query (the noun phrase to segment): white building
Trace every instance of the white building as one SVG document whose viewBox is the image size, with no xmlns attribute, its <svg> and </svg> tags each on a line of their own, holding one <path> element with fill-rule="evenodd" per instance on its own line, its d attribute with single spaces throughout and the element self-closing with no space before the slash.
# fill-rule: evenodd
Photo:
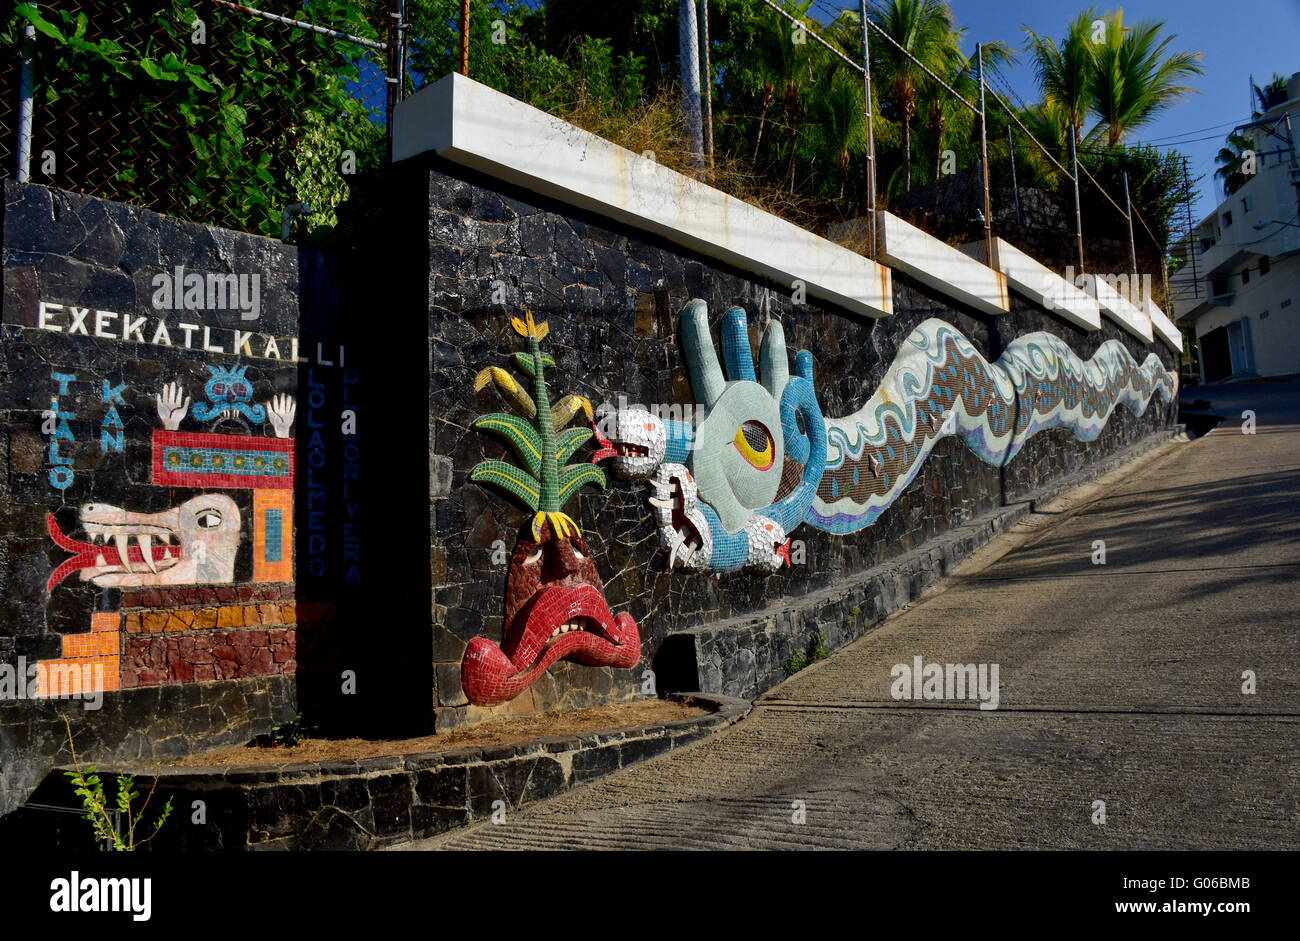
<svg viewBox="0 0 1300 941">
<path fill-rule="evenodd" d="M 1300 172 L 1295 135 L 1300 132 L 1300 71 L 1287 82 L 1285 100 L 1275 104 L 1258 119 L 1236 130 L 1255 141 L 1256 174 L 1192 229 L 1190 246 L 1180 242 L 1183 255 L 1190 248 L 1187 262 L 1169 281 L 1175 322 L 1194 331 L 1202 383 L 1234 378 L 1279 376 L 1300 373 Z"/>
</svg>

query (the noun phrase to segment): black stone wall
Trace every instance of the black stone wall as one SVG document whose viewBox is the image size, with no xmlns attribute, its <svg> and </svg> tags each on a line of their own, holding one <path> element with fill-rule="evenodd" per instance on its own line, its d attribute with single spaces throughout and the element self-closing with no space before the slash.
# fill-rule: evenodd
<svg viewBox="0 0 1300 941">
<path fill-rule="evenodd" d="M 3 253 L 3 322 L 0 331 L 0 663 L 12 667 L 61 657 L 65 637 L 89 633 L 92 612 L 117 610 L 122 591 L 98 588 L 72 574 L 47 594 L 46 583 L 56 565 L 68 556 L 47 535 L 46 514 L 52 511 L 64 532 L 76 532 L 79 506 L 98 501 L 145 513 L 169 509 L 203 490 L 151 485 L 151 432 L 160 427 L 154 396 L 166 382 L 180 382 L 197 404 L 212 363 L 247 365 L 256 403 L 282 392 L 300 397 L 300 366 L 283 347 L 281 361 L 218 354 L 202 349 L 202 327 L 208 327 L 213 347 L 234 328 L 285 339 L 299 336 L 299 262 L 297 248 L 261 237 L 195 225 L 127 205 L 6 180 L 4 184 Z M 83 759 L 160 758 L 218 744 L 244 742 L 297 712 L 298 698 L 294 675 L 267 675 L 249 678 L 106 691 L 101 709 L 87 710 L 82 700 L 0 698 L 0 814 L 12 810 L 58 761 L 67 761 L 64 716 L 69 719 Z M 188 271 L 260 274 L 260 314 L 255 322 L 242 321 L 238 310 L 155 310 L 152 277 L 181 264 Z M 50 436 L 42 427 L 54 397 L 75 441 L 60 440 L 60 455 L 72 458 L 68 487 L 51 484 Z M 68 333 L 69 320 L 63 311 L 50 321 L 65 327 L 57 332 L 39 327 L 39 301 L 90 308 L 88 336 Z M 246 583 L 251 573 L 251 491 L 231 490 L 241 512 L 242 544 L 235 566 L 235 583 Z M 115 406 L 123 431 L 122 451 L 102 448 L 101 431 L 111 403 L 104 401 L 105 380 L 122 398 Z M 121 339 L 123 317 L 146 317 L 141 341 Z M 170 322 L 171 347 L 149 343 L 160 315 Z M 177 321 L 197 324 L 187 350 Z M 63 395 L 52 373 L 75 375 Z M 104 319 L 97 337 L 94 310 L 112 311 L 117 317 Z M 196 430 L 191 410 L 182 430 Z"/>
<path fill-rule="evenodd" d="M 757 351 L 760 310 L 782 320 L 791 353 L 806 348 L 815 355 L 815 384 L 825 414 L 847 415 L 870 397 L 910 330 L 929 316 L 952 322 L 992 361 L 1014 337 L 1042 329 L 1062 337 L 1085 359 L 1107 339 L 1119 339 L 1139 361 L 1153 350 L 1172 368 L 1173 353 L 1158 341 L 1148 347 L 1106 320 L 1101 331 L 1083 331 L 1013 294 L 1012 312 L 996 319 L 961 307 L 894 271 L 894 316 L 872 321 L 814 301 L 793 306 L 787 287 L 762 281 L 635 230 L 500 184 L 434 159 L 409 171 L 427 187 L 428 305 L 431 393 L 433 619 L 437 718 L 440 727 L 476 721 L 494 712 L 467 705 L 459 684 L 459 663 L 467 640 L 481 634 L 500 642 L 506 568 L 492 546 L 500 539 L 509 550 L 528 514 L 494 491 L 465 481 L 475 463 L 505 454 L 501 443 L 469 428 L 476 416 L 502 407 L 492 388 L 473 393 L 472 378 L 487 365 L 503 366 L 520 345 L 508 319 L 526 307 L 551 326 L 547 345 L 559 368 L 548 371 L 552 399 L 575 391 L 598 403 L 668 404 L 694 402 L 674 333 L 677 312 L 692 297 L 707 300 L 714 327 L 728 307 L 739 304 L 750 314 L 751 346 Z M 942 440 L 907 491 L 869 529 L 842 538 L 802 526 L 792 535 L 806 543 L 806 563 L 769 577 L 668 573 L 642 485 L 611 479 L 607 494 L 587 486 L 570 507 L 596 557 L 612 611 L 632 613 L 641 629 L 644 660 L 635 671 L 613 671 L 560 663 L 529 692 L 499 711 L 525 712 L 634 695 L 664 636 L 694 626 L 758 611 L 826 588 L 921 545 L 936 536 L 1169 426 L 1175 409 L 1158 401 L 1141 419 L 1119 407 L 1101 437 L 1087 445 L 1060 428 L 1037 434 L 1005 469 L 988 466 L 952 437 Z M 504 284 L 506 304 L 492 303 L 497 282 Z"/>
<path fill-rule="evenodd" d="M 828 414 L 848 414 L 868 399 L 910 329 L 931 315 L 954 323 L 992 360 L 1013 337 L 1041 328 L 1062 336 L 1084 358 L 1115 336 L 1140 359 L 1148 350 L 1108 322 L 1099 333 L 1082 332 L 1014 296 L 1012 313 L 993 319 L 955 306 L 896 273 L 895 316 L 872 322 L 817 303 L 793 306 L 788 291 L 630 229 L 436 162 L 409 161 L 396 169 L 382 232 L 349 254 L 331 254 L 178 221 L 123 204 L 5 182 L 0 397 L 0 664 L 58 658 L 65 637 L 87 633 L 91 613 L 115 610 L 120 598 L 70 577 L 47 596 L 45 581 L 64 556 L 44 530 L 47 511 L 69 532 L 82 502 L 101 501 L 145 511 L 166 510 L 195 491 L 150 486 L 149 437 L 159 424 L 153 396 L 163 382 L 181 381 L 193 397 L 206 379 L 208 363 L 247 363 L 258 403 L 281 391 L 296 396 L 299 480 L 314 447 L 323 446 L 322 505 L 303 486 L 295 496 L 295 599 L 333 611 L 310 646 L 299 640 L 299 673 L 106 692 L 102 710 L 86 712 L 81 701 L 0 700 L 0 813 L 15 807 L 58 759 L 67 715 L 86 759 L 159 758 L 250 739 L 303 709 L 358 733 L 413 734 L 475 722 L 499 714 L 577 707 L 635 695 L 666 635 L 799 602 L 1169 426 L 1173 410 L 1160 403 L 1139 420 L 1120 408 L 1099 440 L 1085 445 L 1059 429 L 1037 435 L 1006 469 L 989 467 L 952 439 L 942 441 L 909 490 L 868 530 L 843 538 L 800 527 L 807 561 L 772 577 L 667 573 L 642 486 L 611 478 L 608 493 L 586 487 L 568 509 L 586 532 L 612 609 L 634 615 L 644 637 L 642 666 L 625 672 L 561 662 L 508 708 L 471 708 L 459 688 L 460 661 L 467 641 L 481 634 L 500 641 L 505 573 L 498 548 L 510 549 L 527 514 L 497 493 L 465 482 L 476 462 L 503 454 L 501 443 L 468 428 L 478 415 L 501 408 L 492 389 L 474 394 L 472 379 L 486 365 L 504 366 L 520 346 L 508 320 L 526 307 L 550 324 L 551 396 L 576 392 L 600 403 L 674 404 L 693 400 L 674 335 L 677 311 L 693 296 L 707 300 L 714 322 L 734 303 L 748 310 L 755 349 L 761 313 L 782 318 L 790 347 L 814 352 L 819 398 Z M 217 331 L 239 328 L 301 340 L 302 362 L 280 362 L 120 340 L 39 329 L 40 300 L 154 318 L 152 276 L 178 265 L 191 272 L 260 273 L 260 320 L 243 324 L 236 312 L 186 311 L 186 319 Z M 73 413 L 72 485 L 54 489 L 41 414 L 57 386 L 52 371 L 77 375 L 60 402 Z M 100 449 L 103 380 L 122 390 L 123 451 Z M 309 512 L 323 512 L 322 569 L 308 565 Z M 339 698 L 342 670 L 355 671 L 359 696 Z M 338 423 L 350 407 L 362 432 L 344 441 Z M 251 562 L 244 553 L 236 561 L 236 582 L 246 577 Z M 1158 343 L 1149 347 L 1172 365 L 1170 352 Z M 415 612 L 428 597 L 431 622 Z M 347 369 L 333 352 L 347 345 Z"/>
</svg>

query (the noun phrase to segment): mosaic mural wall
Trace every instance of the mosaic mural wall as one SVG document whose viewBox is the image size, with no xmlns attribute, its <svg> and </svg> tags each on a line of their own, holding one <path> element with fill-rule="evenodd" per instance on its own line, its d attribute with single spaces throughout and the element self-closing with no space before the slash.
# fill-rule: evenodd
<svg viewBox="0 0 1300 941">
<path fill-rule="evenodd" d="M 1139 364 L 1119 341 L 1109 340 L 1085 363 L 1059 338 L 1043 331 L 1015 338 L 992 364 L 960 332 L 940 319 L 926 319 L 913 330 L 867 402 L 851 416 L 824 416 L 818 401 L 812 353 L 800 350 L 791 376 L 782 324 L 772 319 L 764 330 L 757 375 L 749 342 L 745 310 L 733 306 L 720 324 L 725 374 L 712 345 L 706 303 L 695 299 L 682 310 L 679 325 L 684 357 L 697 402 L 689 408 L 697 418 L 690 424 L 636 407 L 616 409 L 607 422 L 609 438 L 596 429 L 602 448 L 593 460 L 607 459 L 624 480 L 649 480 L 653 510 L 668 565 L 699 570 L 772 572 L 791 564 L 791 532 L 803 523 L 830 533 L 851 534 L 870 526 L 909 487 L 939 439 L 954 434 L 987 465 L 1006 466 L 1034 434 L 1049 428 L 1064 427 L 1081 441 L 1095 441 L 1120 403 L 1141 417 L 1154 394 L 1172 404 L 1177 387 L 1177 372 L 1166 369 L 1154 352 Z"/>
<path fill-rule="evenodd" d="M 427 157 L 412 173 L 429 194 L 427 212 L 412 210 L 405 232 L 426 237 L 430 359 L 431 539 L 435 708 L 441 728 L 502 715 L 581 706 L 640 694 L 665 635 L 715 620 L 799 604 L 802 597 L 837 584 L 1161 430 L 1175 420 L 1173 356 L 1162 344 L 1143 345 L 1106 320 L 1096 333 L 1076 328 L 1013 294 L 1011 312 L 998 318 L 976 315 L 895 272 L 895 316 L 876 321 L 850 317 L 814 302 L 794 304 L 790 287 L 761 281 L 630 229 Z M 550 327 L 546 347 L 567 392 L 591 401 L 595 417 L 591 458 L 612 471 L 605 491 L 584 487 L 567 510 L 585 539 L 609 609 L 626 613 L 637 625 L 643 653 L 632 670 L 558 660 L 505 705 L 484 706 L 465 685 L 462 666 L 471 643 L 507 644 L 511 545 L 533 512 L 474 477 L 482 462 L 511 458 L 510 446 L 475 425 L 499 401 L 493 383 L 475 385 L 475 376 L 518 351 L 511 320 L 527 310 Z M 691 463 L 703 437 L 720 458 L 704 468 Z"/>
<path fill-rule="evenodd" d="M 302 618 L 295 587 L 298 428 L 308 411 L 299 400 L 299 373 L 316 359 L 298 340 L 298 265 L 292 251 L 270 240 L 194 226 L 127 206 L 5 182 L 3 333 L 0 337 L 0 419 L 4 445 L 0 503 L 0 754 L 7 810 L 58 751 L 65 734 L 61 717 L 69 716 L 87 756 L 178 754 L 210 744 L 245 741 L 296 712 L 297 634 Z"/>
<path fill-rule="evenodd" d="M 6 182 L 0 400 L 0 729 L 0 811 L 11 809 L 46 773 L 88 689 L 102 700 L 84 728 L 86 756 L 161 756 L 252 739 L 315 699 L 392 736 L 638 696 L 652 688 L 655 657 L 667 634 L 722 618 L 794 604 L 1170 425 L 1170 351 L 1136 342 L 1109 323 L 1084 333 L 1014 296 L 1006 317 L 980 317 L 895 274 L 895 317 L 857 320 L 638 233 L 432 161 L 411 161 L 396 174 L 383 232 L 371 255 L 343 266 L 270 240 L 191 225 L 118 204 Z M 361 442 L 381 442 L 372 459 L 382 491 L 367 518 Z M 682 429 L 719 445 L 713 465 L 696 464 Z M 428 623 L 391 603 L 393 592 L 430 600 Z M 339 701 L 339 676 L 351 674 L 372 706 Z M 371 413 L 360 408 L 365 370 L 384 377 Z M 361 551 L 368 518 L 384 524 L 374 554 Z"/>
</svg>

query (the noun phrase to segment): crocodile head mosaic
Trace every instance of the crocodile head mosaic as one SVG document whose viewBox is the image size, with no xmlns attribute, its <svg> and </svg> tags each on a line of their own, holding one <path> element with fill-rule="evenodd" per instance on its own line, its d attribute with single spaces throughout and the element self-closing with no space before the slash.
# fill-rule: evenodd
<svg viewBox="0 0 1300 941">
<path fill-rule="evenodd" d="M 698 570 L 776 572 L 789 560 L 787 534 L 803 523 L 839 535 L 866 528 L 907 489 L 940 438 L 953 434 L 985 462 L 999 466 L 1014 458 L 1029 437 L 1047 428 L 1063 427 L 1085 442 L 1096 438 L 1120 403 L 1140 416 L 1156 394 L 1169 403 L 1177 394 L 1177 373 L 1165 369 L 1153 352 L 1139 364 L 1120 341 L 1108 340 L 1085 362 L 1057 336 L 1038 331 L 1012 340 L 996 362 L 989 362 L 953 325 L 937 319 L 926 319 L 909 334 L 876 390 L 859 410 L 842 418 L 824 416 L 815 393 L 811 353 L 800 350 L 791 375 L 781 325 L 774 320 L 765 328 L 756 375 L 749 344 L 745 311 L 733 307 L 723 315 L 720 330 L 725 373 L 714 350 L 704 301 L 692 300 L 679 316 L 680 346 L 696 399 L 691 423 L 635 407 L 619 409 L 604 418 L 593 462 L 606 462 L 624 479 L 645 480 L 668 565 Z"/>
<path fill-rule="evenodd" d="M 100 587 L 125 587 L 231 583 L 240 536 L 240 512 L 234 500 L 221 493 L 199 495 L 168 511 L 153 514 L 132 512 L 109 504 L 87 504 L 80 509 L 79 522 L 88 539 L 78 541 L 60 531 L 52 513 L 47 515 L 47 528 L 52 539 L 61 548 L 74 554 L 55 568 L 47 583 L 47 592 L 73 572 Z"/>
<path fill-rule="evenodd" d="M 512 317 L 512 326 L 526 340 L 527 352 L 516 354 L 512 362 L 530 379 L 531 393 L 499 366 L 484 369 L 475 380 L 475 391 L 491 384 L 520 414 L 492 413 L 478 418 L 473 426 L 503 438 L 520 464 L 497 460 L 482 461 L 470 472 L 469 479 L 503 489 L 534 512 L 517 539 L 507 577 L 503 642 L 499 645 L 487 637 L 471 638 L 462 661 L 461 680 L 466 697 L 477 706 L 508 702 L 530 686 L 557 660 L 564 659 L 594 666 L 631 668 L 640 660 L 640 637 L 635 620 L 625 612 L 614 617 L 605 599 L 603 584 L 579 527 L 562 509 L 584 484 L 605 485 L 604 471 L 587 462 L 564 464 L 593 434 L 589 427 L 564 428 L 580 412 L 593 418 L 590 401 L 572 394 L 551 406 L 543 371 L 555 361 L 539 348 L 549 329 L 528 313 L 524 321 Z"/>
</svg>

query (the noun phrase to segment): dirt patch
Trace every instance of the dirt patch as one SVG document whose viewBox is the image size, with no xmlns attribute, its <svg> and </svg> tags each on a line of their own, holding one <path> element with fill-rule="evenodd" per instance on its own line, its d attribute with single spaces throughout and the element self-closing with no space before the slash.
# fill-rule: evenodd
<svg viewBox="0 0 1300 941">
<path fill-rule="evenodd" d="M 512 744 L 542 738 L 573 735 L 627 726 L 655 725 L 710 714 L 710 709 L 675 701 L 656 699 L 606 705 L 573 712 L 539 715 L 500 721 L 418 738 L 394 740 L 306 738 L 296 746 L 253 747 L 241 746 L 212 749 L 164 765 L 170 767 L 214 766 L 272 766 L 281 764 L 367 758 L 402 754 L 431 753 L 465 748 Z"/>
</svg>

